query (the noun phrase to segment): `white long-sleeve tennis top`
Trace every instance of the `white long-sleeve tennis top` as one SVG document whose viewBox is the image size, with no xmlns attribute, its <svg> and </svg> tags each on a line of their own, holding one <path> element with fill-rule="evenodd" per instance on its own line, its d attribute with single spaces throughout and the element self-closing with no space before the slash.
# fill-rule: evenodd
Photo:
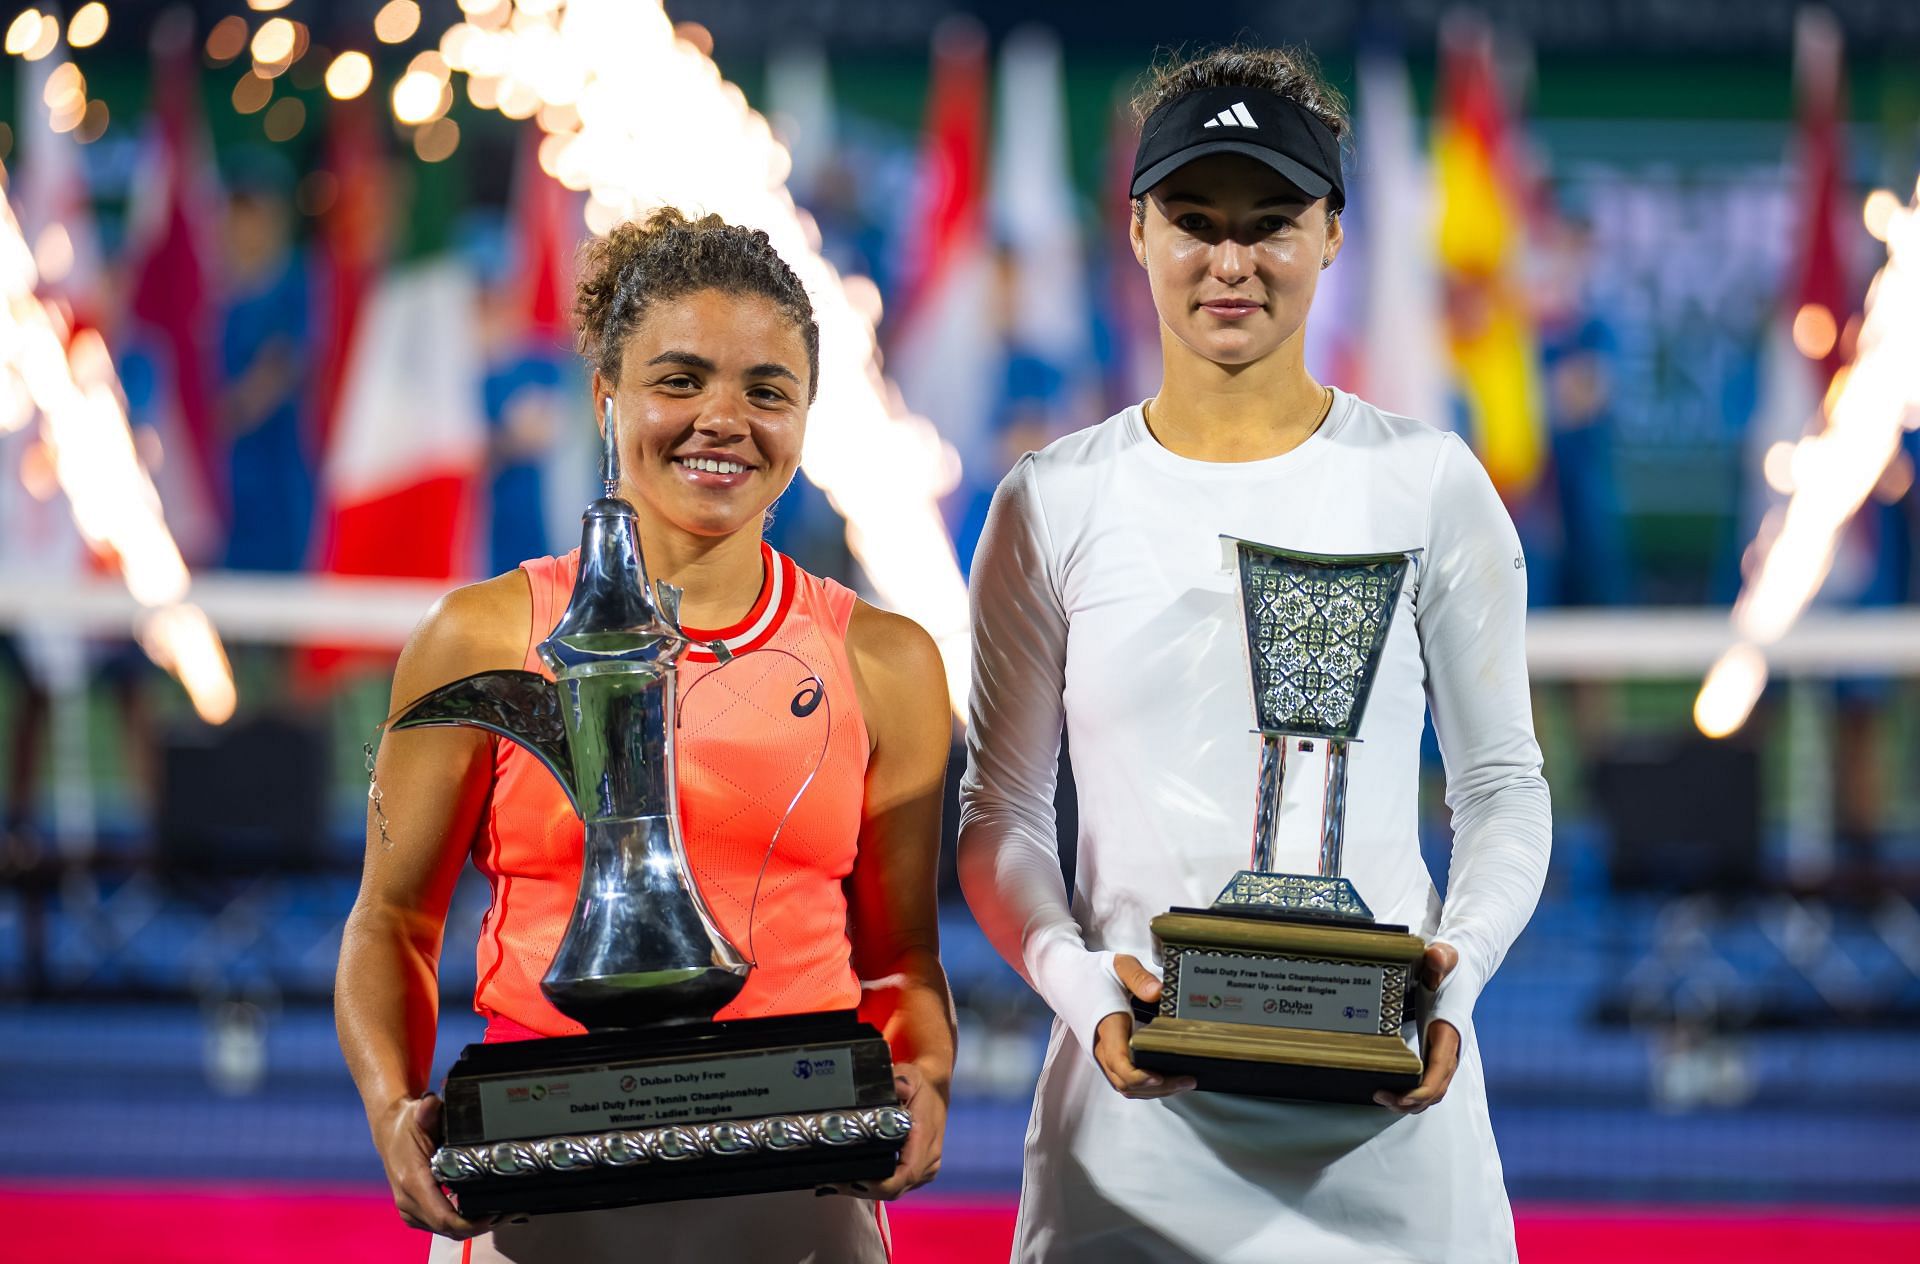
<svg viewBox="0 0 1920 1264">
<path fill-rule="evenodd" d="M 1016 1260 L 1120 1259 L 1115 1226 L 1147 1231 L 1168 1260 L 1507 1260 L 1513 1237 L 1470 1019 L 1475 999 L 1534 910 L 1547 866 L 1551 814 L 1532 722 L 1524 655 L 1525 569 L 1515 531 L 1486 474 L 1459 439 L 1337 392 L 1327 419 L 1305 443 L 1278 457 L 1236 464 L 1188 460 L 1157 444 L 1137 406 L 1023 459 L 1000 485 L 973 565 L 974 677 L 960 819 L 960 870 L 969 904 L 995 946 L 1059 1016 L 1035 1102 Z M 1150 920 L 1173 905 L 1205 906 L 1249 859 L 1259 747 L 1234 573 L 1223 559 L 1222 535 L 1299 551 L 1342 554 L 1419 551 L 1400 598 L 1351 759 L 1343 868 L 1378 919 L 1454 945 L 1461 958 L 1433 1010 L 1463 1032 L 1463 1063 L 1447 1099 L 1421 1116 L 1399 1117 L 1375 1107 L 1289 1105 L 1209 1093 L 1138 1103 L 1112 1092 L 1089 1054 L 1099 1020 L 1128 1006 L 1110 965 L 1116 952 L 1156 963 Z M 1293 743 L 1288 758 L 1274 869 L 1316 872 L 1326 751 Z M 1445 764 L 1455 840 L 1444 905 L 1421 859 L 1417 836 L 1418 745 L 1429 708 Z M 1061 729 L 1067 731 L 1080 811 L 1075 889 L 1070 903 L 1060 871 L 1052 804 Z"/>
</svg>

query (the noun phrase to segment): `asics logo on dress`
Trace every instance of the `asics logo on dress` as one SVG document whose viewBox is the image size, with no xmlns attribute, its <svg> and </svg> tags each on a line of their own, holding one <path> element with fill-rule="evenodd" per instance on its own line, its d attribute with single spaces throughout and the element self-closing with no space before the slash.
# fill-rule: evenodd
<svg viewBox="0 0 1920 1264">
<path fill-rule="evenodd" d="M 1204 124 L 1205 128 L 1224 127 L 1243 127 L 1257 130 L 1258 126 L 1248 110 L 1244 102 L 1237 102 L 1229 109 L 1223 110 L 1213 119 Z"/>
</svg>

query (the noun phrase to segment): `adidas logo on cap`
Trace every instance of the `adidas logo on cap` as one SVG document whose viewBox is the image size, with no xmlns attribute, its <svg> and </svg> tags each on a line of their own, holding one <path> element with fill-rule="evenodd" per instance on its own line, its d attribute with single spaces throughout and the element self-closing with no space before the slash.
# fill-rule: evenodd
<svg viewBox="0 0 1920 1264">
<path fill-rule="evenodd" d="M 1243 127 L 1257 130 L 1258 126 L 1248 110 L 1244 102 L 1237 102 L 1229 109 L 1223 110 L 1213 119 L 1204 124 L 1205 128 L 1226 127 Z"/>
</svg>

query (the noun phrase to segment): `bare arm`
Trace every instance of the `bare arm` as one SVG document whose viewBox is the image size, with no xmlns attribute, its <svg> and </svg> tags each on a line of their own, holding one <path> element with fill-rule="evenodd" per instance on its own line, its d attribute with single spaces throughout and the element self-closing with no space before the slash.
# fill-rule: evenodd
<svg viewBox="0 0 1920 1264">
<path fill-rule="evenodd" d="M 951 726 L 940 656 L 930 637 L 915 622 L 862 604 L 857 608 L 848 631 L 849 652 L 872 743 L 857 860 L 847 883 L 854 970 L 863 981 L 862 1015 L 880 1027 L 894 1053 L 897 1085 L 916 1122 L 895 1176 L 867 1192 L 888 1198 L 932 1179 L 937 1171 L 955 1048 L 954 1014 L 939 951 L 936 884 L 941 810 Z"/>
<path fill-rule="evenodd" d="M 337 1032 L 403 1218 L 412 1225 L 459 1238 L 486 1228 L 458 1217 L 426 1166 L 438 1136 L 438 1101 L 427 1089 L 438 1015 L 440 952 L 449 900 L 484 812 L 491 787 L 490 745 L 487 736 L 470 728 L 439 728 L 386 734 L 374 768 L 380 799 L 369 808 L 363 881 L 345 929 L 335 988 Z M 524 579 L 516 573 L 450 593 L 429 613 L 400 656 L 391 693 L 395 711 L 432 689 L 473 672 L 521 666 L 531 603 Z"/>
</svg>

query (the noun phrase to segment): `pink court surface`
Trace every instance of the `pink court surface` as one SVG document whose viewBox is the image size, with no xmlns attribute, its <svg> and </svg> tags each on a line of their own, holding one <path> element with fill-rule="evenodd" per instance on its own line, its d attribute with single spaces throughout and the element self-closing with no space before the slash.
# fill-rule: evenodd
<svg viewBox="0 0 1920 1264">
<path fill-rule="evenodd" d="M 240 1264 L 278 1257 L 269 1248 L 295 1248 L 300 1259 L 354 1261 L 358 1264 L 417 1264 L 425 1258 L 426 1238 L 400 1225 L 382 1191 L 358 1187 L 321 1189 L 261 1184 L 248 1186 L 12 1183 L 0 1186 L 0 1225 L 4 1225 L 4 1259 L 19 1264 Z M 1518 1209 L 1520 1252 L 1525 1264 L 1678 1264 L 1772 1264 L 1784 1261 L 1920 1260 L 1920 1211 L 1883 1212 L 1816 1207 L 1604 1208 L 1529 1204 Z M 1014 1225 L 1012 1200 L 925 1196 L 890 1208 L 899 1264 L 996 1264 L 1007 1259 Z"/>
</svg>

